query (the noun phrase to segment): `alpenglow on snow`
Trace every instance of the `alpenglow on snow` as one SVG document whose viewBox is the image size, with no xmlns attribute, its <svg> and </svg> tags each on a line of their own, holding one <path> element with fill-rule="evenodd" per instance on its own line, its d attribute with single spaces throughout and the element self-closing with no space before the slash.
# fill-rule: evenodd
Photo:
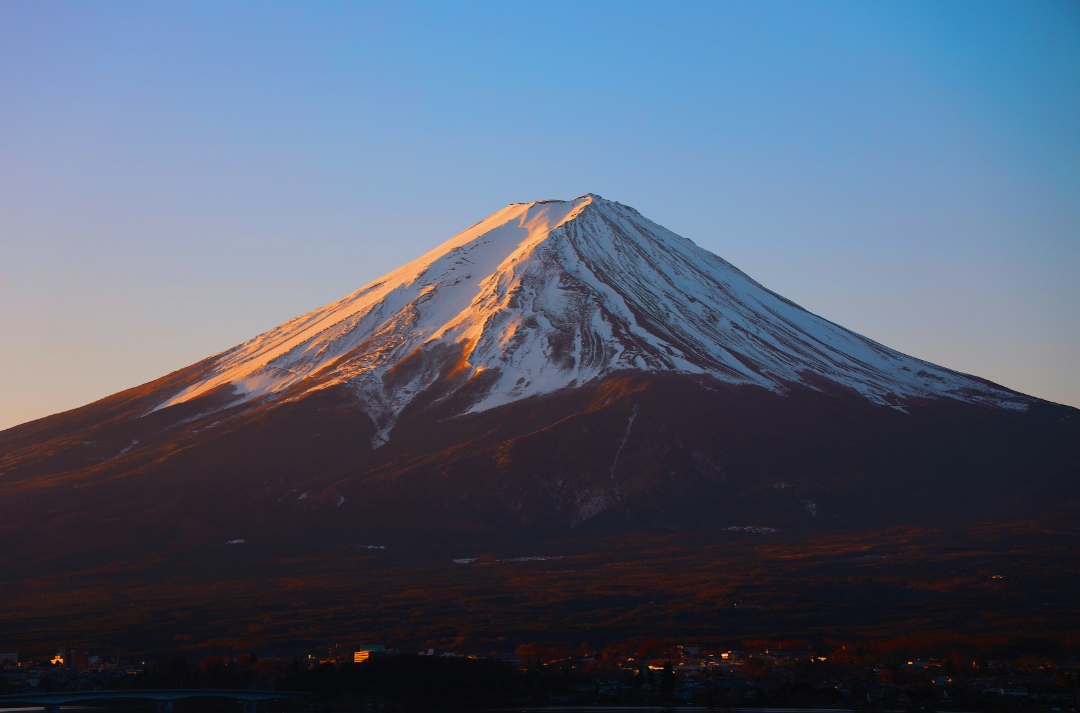
<svg viewBox="0 0 1080 713">
<path fill-rule="evenodd" d="M 726 383 L 755 385 L 782 394 L 794 384 L 819 389 L 823 379 L 851 389 L 872 402 L 901 409 L 907 399 L 946 398 L 1016 409 L 1026 409 L 1027 398 L 988 382 L 899 353 L 807 311 L 767 289 L 719 257 L 651 221 L 629 207 L 589 193 L 572 201 L 542 201 L 509 205 L 418 258 L 336 302 L 289 321 L 213 358 L 207 377 L 176 394 L 157 408 L 178 404 L 223 387 L 233 388 L 235 402 L 300 396 L 305 392 L 342 384 L 353 390 L 379 430 L 375 445 L 385 442 L 404 406 L 435 385 L 453 390 L 471 384 L 469 412 L 481 411 L 522 399 L 582 385 L 623 370 L 704 374 Z"/>
</svg>

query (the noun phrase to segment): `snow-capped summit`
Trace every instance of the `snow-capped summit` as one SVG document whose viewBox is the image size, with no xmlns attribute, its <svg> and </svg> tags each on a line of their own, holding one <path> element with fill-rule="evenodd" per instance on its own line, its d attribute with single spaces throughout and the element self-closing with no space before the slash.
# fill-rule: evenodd
<svg viewBox="0 0 1080 713">
<path fill-rule="evenodd" d="M 910 399 L 939 398 L 1025 409 L 1027 398 L 990 383 L 901 354 L 811 313 L 767 289 L 719 257 L 643 217 L 631 208 L 589 193 L 574 200 L 510 204 L 409 263 L 336 302 L 296 318 L 214 358 L 206 376 L 165 400 L 158 408 L 176 405 L 225 386 L 234 389 L 235 401 L 300 397 L 306 392 L 341 384 L 352 390 L 377 427 L 376 445 L 387 440 L 398 416 L 413 399 L 437 386 L 441 397 L 469 385 L 468 412 L 478 412 L 529 397 L 585 384 L 619 371 L 678 372 L 710 376 L 722 382 L 755 385 L 781 394 L 796 384 L 816 389 L 849 388 L 875 403 L 900 408 Z"/>
</svg>

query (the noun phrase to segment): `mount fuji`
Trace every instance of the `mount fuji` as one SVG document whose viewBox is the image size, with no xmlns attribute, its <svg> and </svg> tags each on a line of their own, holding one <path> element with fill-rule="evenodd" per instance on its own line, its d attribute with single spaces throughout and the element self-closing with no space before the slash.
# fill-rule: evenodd
<svg viewBox="0 0 1080 713">
<path fill-rule="evenodd" d="M 623 205 L 591 194 L 572 200 L 510 204 L 418 258 L 347 296 L 177 373 L 74 411 L 16 427 L 0 434 L 0 482 L 6 526 L 14 535 L 57 530 L 93 511 L 121 541 L 142 528 L 124 525 L 148 509 L 170 514 L 150 527 L 176 533 L 176 521 L 192 523 L 180 541 L 220 538 L 239 521 L 258 532 L 310 520 L 346 531 L 405 523 L 487 527 L 654 524 L 706 526 L 744 522 L 848 521 L 862 514 L 904 520 L 914 513 L 982 517 L 1008 509 L 1039 511 L 1045 491 L 1074 474 L 1075 432 L 1076 412 L 898 352 L 821 318 L 762 286 L 730 264 Z"/>
<path fill-rule="evenodd" d="M 1046 628 L 1040 603 L 1074 595 L 1080 495 L 1080 412 L 897 352 L 798 307 L 709 252 L 622 205 L 590 194 L 573 200 L 508 205 L 419 258 L 345 297 L 182 370 L 86 406 L 0 432 L 0 561 L 7 589 L 0 616 L 11 643 L 68 640 L 92 628 L 108 641 L 153 649 L 165 640 L 200 648 L 327 640 L 346 628 L 379 633 L 398 619 L 411 629 L 385 635 L 424 644 L 540 631 L 557 638 L 668 635 L 684 620 L 688 637 L 781 629 L 786 634 L 852 627 L 957 626 L 956 612 L 974 612 L 972 628 L 1005 620 L 1025 634 Z M 999 600 L 973 597 L 989 571 L 1029 571 L 1025 594 Z M 925 581 L 915 610 L 908 581 Z M 776 604 L 768 618 L 743 615 Z"/>
</svg>

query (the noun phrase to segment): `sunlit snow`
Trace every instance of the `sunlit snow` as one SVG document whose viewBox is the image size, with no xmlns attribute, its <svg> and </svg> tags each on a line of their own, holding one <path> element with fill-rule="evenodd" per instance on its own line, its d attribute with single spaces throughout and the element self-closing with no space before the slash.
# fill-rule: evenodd
<svg viewBox="0 0 1080 713">
<path fill-rule="evenodd" d="M 781 393 L 795 383 L 819 389 L 822 378 L 852 389 L 870 401 L 899 409 L 910 398 L 943 397 L 1019 409 L 1027 408 L 1024 397 L 974 378 L 896 352 L 815 315 L 759 285 L 729 263 L 647 219 L 629 207 L 589 194 L 572 201 L 545 201 L 507 206 L 416 260 L 332 304 L 292 320 L 216 357 L 209 376 L 176 394 L 158 408 L 184 402 L 223 386 L 233 386 L 238 402 L 347 384 L 377 426 L 376 447 L 389 439 L 397 417 L 408 403 L 451 373 L 458 388 L 483 374 L 482 387 L 466 410 L 475 412 L 592 381 L 619 370 L 668 371 L 709 375 L 723 382 L 755 385 Z"/>
</svg>

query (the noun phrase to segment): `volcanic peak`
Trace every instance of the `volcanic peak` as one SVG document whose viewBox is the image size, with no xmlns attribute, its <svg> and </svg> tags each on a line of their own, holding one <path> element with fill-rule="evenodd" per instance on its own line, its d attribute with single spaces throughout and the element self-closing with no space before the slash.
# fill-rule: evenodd
<svg viewBox="0 0 1080 713">
<path fill-rule="evenodd" d="M 177 404 L 229 386 L 236 402 L 289 395 L 289 401 L 311 391 L 340 385 L 349 389 L 380 430 L 375 445 L 385 442 L 401 411 L 423 393 L 437 400 L 468 393 L 460 412 L 481 411 L 529 397 L 577 386 L 619 371 L 668 371 L 704 375 L 722 382 L 753 385 L 782 393 L 796 385 L 817 390 L 850 389 L 873 402 L 900 408 L 912 398 L 946 398 L 1023 410 L 1031 400 L 1004 388 L 896 352 L 813 314 L 765 288 L 722 259 L 641 216 L 636 210 L 588 193 L 574 200 L 509 204 L 424 255 L 338 301 L 290 321 L 213 358 L 206 377 L 163 402 L 158 409 Z"/>
</svg>

